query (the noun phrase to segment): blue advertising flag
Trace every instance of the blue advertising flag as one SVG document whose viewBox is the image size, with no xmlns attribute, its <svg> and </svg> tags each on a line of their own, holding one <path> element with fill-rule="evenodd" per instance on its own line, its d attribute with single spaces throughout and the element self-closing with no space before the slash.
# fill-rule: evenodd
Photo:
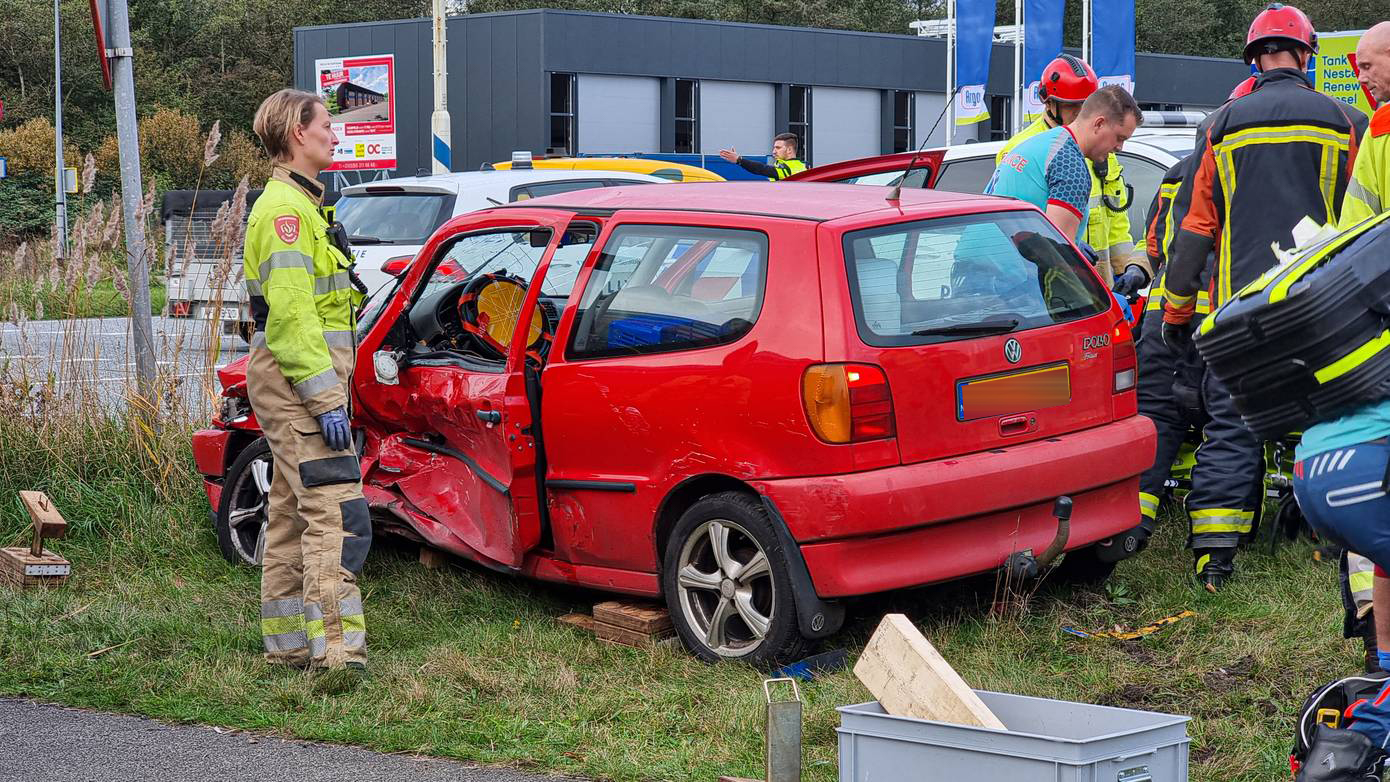
<svg viewBox="0 0 1390 782">
<path fill-rule="evenodd" d="M 1135 67 L 1135 0 L 1092 0 L 1092 65 L 1102 86 L 1119 84 L 1133 94 Z"/>
<path fill-rule="evenodd" d="M 1025 29 L 1024 38 L 1024 69 L 1023 74 L 1025 115 L 1030 121 L 1043 113 L 1043 106 L 1037 96 L 1037 89 L 1042 72 L 1046 65 L 1062 53 L 1065 0 L 1023 0 Z"/>
<path fill-rule="evenodd" d="M 956 0 L 955 72 L 957 93 L 955 116 L 957 125 L 971 124 L 987 119 L 989 114 L 985 96 L 985 88 L 988 78 L 996 9 L 995 0 Z"/>
</svg>

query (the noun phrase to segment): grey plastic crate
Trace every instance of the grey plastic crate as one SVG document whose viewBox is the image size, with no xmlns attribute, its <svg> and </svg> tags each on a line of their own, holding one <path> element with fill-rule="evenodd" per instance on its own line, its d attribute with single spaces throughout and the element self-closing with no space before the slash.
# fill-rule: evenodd
<svg viewBox="0 0 1390 782">
<path fill-rule="evenodd" d="M 980 698 L 1009 729 L 1005 731 L 888 715 L 876 701 L 839 708 L 839 782 L 1186 782 L 1188 778 L 1188 717 L 976 690 Z"/>
</svg>

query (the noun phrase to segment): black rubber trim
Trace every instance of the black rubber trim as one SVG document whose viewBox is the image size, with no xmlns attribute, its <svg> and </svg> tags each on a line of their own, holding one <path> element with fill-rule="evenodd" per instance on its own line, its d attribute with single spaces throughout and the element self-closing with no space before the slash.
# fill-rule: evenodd
<svg viewBox="0 0 1390 782">
<path fill-rule="evenodd" d="M 842 627 L 845 617 L 845 608 L 841 603 L 822 600 L 817 594 L 799 546 L 791 536 L 787 525 L 772 499 L 763 495 L 759 495 L 769 516 L 787 565 L 795 596 L 798 623 L 801 634 L 808 639 L 820 639 L 832 635 Z M 818 622 L 820 627 L 815 629 Z"/>
<path fill-rule="evenodd" d="M 506 496 L 510 496 L 509 489 L 504 483 L 481 468 L 476 461 L 464 454 L 452 448 L 427 441 L 414 438 L 402 438 L 401 442 L 411 446 L 457 459 L 469 467 L 478 477 L 482 482 Z"/>
<path fill-rule="evenodd" d="M 557 479 L 555 480 L 547 480 L 545 484 L 547 488 L 554 489 L 583 490 L 595 491 L 632 493 L 636 491 L 635 483 L 630 482 L 595 480 L 577 480 Z"/>
<path fill-rule="evenodd" d="M 372 543 L 372 530 L 369 507 L 365 498 L 358 497 L 339 504 L 344 535 L 340 556 L 340 565 L 352 573 L 360 573 L 367 557 Z"/>
<path fill-rule="evenodd" d="M 302 485 L 307 488 L 357 482 L 361 477 L 361 471 L 356 455 L 316 459 L 301 462 L 297 468 Z"/>
</svg>

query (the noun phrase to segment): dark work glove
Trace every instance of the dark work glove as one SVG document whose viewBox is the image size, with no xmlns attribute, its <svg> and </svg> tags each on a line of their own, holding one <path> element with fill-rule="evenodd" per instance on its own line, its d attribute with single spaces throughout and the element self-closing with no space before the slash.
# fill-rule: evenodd
<svg viewBox="0 0 1390 782">
<path fill-rule="evenodd" d="M 1121 296 L 1128 298 L 1133 297 L 1149 280 L 1147 273 L 1137 265 L 1129 265 L 1121 275 L 1115 279 L 1112 290 Z"/>
<path fill-rule="evenodd" d="M 1185 352 L 1191 343 L 1192 335 L 1192 327 L 1190 323 L 1173 323 L 1165 321 L 1162 325 L 1161 333 L 1164 344 L 1175 352 Z"/>
<path fill-rule="evenodd" d="M 1099 253 L 1091 246 L 1086 242 L 1077 240 L 1077 245 L 1081 250 L 1085 258 L 1094 266 L 1099 262 Z"/>
<path fill-rule="evenodd" d="M 1362 733 L 1345 729 L 1334 729 L 1319 725 L 1316 730 L 1313 741 L 1295 778 L 1296 782 L 1359 782 L 1365 780 L 1381 780 L 1381 767 L 1385 753 Z"/>
<path fill-rule="evenodd" d="M 320 427 L 322 437 L 330 450 L 339 451 L 348 449 L 351 441 L 351 434 L 347 414 L 343 406 L 316 416 Z"/>
</svg>

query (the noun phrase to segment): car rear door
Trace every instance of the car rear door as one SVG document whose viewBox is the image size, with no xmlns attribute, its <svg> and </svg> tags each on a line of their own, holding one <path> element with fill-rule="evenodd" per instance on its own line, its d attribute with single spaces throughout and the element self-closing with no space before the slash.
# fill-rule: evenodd
<svg viewBox="0 0 1390 782">
<path fill-rule="evenodd" d="M 996 448 L 1104 424 L 1116 417 L 1113 344 L 1130 338 L 1117 309 L 1091 268 L 1035 209 L 912 221 L 845 231 L 830 223 L 821 227 L 821 257 L 836 259 L 821 265 L 825 290 L 846 291 L 846 296 L 827 296 L 827 355 L 881 366 L 887 378 L 896 419 L 896 434 L 901 461 L 909 463 Z"/>
</svg>

